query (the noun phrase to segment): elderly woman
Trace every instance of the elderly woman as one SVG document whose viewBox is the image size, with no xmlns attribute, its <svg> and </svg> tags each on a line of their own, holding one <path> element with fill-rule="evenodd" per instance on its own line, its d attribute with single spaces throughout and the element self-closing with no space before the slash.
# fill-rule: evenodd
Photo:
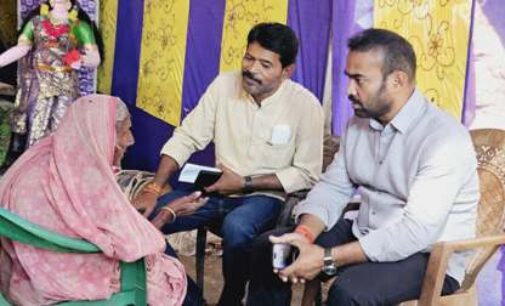
<svg viewBox="0 0 505 306">
<path fill-rule="evenodd" d="M 114 157 L 133 143 L 130 119 L 126 107 L 119 99 L 107 96 L 94 95 L 81 98 L 72 104 L 56 132 L 36 143 L 8 170 L 0 185 L 0 202 L 3 207 L 34 223 L 67 236 L 83 238 L 95 244 L 102 250 L 103 254 L 67 254 L 53 252 L 2 239 L 2 255 L 0 259 L 0 282 L 2 293 L 17 305 L 45 305 L 67 300 L 88 300 L 105 299 L 120 289 L 119 261 L 134 261 L 145 256 L 147 268 L 147 292 L 149 305 L 182 305 L 186 291 L 186 277 L 183 266 L 178 260 L 163 253 L 165 249 L 165 239 L 156 227 L 134 209 L 115 181 L 113 170 Z M 167 212 L 153 223 L 159 227 L 178 214 L 190 213 L 206 201 L 196 193 L 185 198 L 169 203 Z"/>
</svg>

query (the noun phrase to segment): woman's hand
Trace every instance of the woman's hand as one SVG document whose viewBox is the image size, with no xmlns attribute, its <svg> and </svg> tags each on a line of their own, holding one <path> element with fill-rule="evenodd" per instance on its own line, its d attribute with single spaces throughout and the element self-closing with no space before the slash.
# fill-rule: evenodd
<svg viewBox="0 0 505 306">
<path fill-rule="evenodd" d="M 159 194 L 153 193 L 151 192 L 141 191 L 139 195 L 133 199 L 132 203 L 135 208 L 145 217 L 147 218 L 151 214 L 155 207 Z"/>
<path fill-rule="evenodd" d="M 197 191 L 187 196 L 182 197 L 174 200 L 166 205 L 169 209 L 161 209 L 158 214 L 151 222 L 156 228 L 161 229 L 167 222 L 171 222 L 175 221 L 174 218 L 173 213 L 178 217 L 189 215 L 193 214 L 195 211 L 201 207 L 207 202 L 208 198 L 201 198 L 201 192 Z M 172 213 L 170 209 L 174 212 Z"/>
</svg>

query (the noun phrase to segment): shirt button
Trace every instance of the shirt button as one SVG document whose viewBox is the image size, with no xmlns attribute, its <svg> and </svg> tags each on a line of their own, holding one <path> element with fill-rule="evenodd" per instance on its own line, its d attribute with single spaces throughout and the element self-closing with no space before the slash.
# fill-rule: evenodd
<svg viewBox="0 0 505 306">
<path fill-rule="evenodd" d="M 372 216 L 373 215 L 376 215 L 376 212 L 375 211 L 371 211 Z"/>
</svg>

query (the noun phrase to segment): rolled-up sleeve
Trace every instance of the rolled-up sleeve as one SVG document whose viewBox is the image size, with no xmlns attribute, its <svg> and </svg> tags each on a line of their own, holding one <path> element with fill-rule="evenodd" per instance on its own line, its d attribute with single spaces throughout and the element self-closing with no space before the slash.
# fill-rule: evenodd
<svg viewBox="0 0 505 306">
<path fill-rule="evenodd" d="M 160 153 L 171 157 L 181 166 L 188 160 L 192 153 L 205 148 L 212 140 L 214 136 L 214 132 L 217 103 L 217 90 L 215 82 L 213 82 L 199 101 L 197 106 L 190 112 L 179 127 L 175 129 L 172 137 L 166 142 Z"/>
<path fill-rule="evenodd" d="M 295 215 L 297 220 L 304 214 L 309 214 L 318 217 L 324 224 L 327 230 L 333 227 L 336 223 L 341 215 L 343 210 L 349 201 L 355 190 L 355 187 L 347 174 L 346 165 L 344 154 L 345 150 L 345 137 L 342 137 L 340 148 L 333 161 L 327 168 L 326 172 L 322 175 L 321 179 L 308 194 L 307 198 L 295 207 Z"/>
<path fill-rule="evenodd" d="M 470 203 L 475 203 L 478 198 L 478 186 L 476 172 L 477 164 L 472 145 L 470 140 L 462 140 L 460 134 L 450 138 L 446 137 L 440 139 L 435 143 L 431 143 L 431 149 L 427 150 L 420 168 L 412 184 L 402 217 L 396 222 L 389 225 L 372 231 L 359 239 L 362 248 L 368 258 L 372 261 L 398 261 L 420 251 L 428 249 L 439 239 L 445 227 L 451 210 L 458 194 L 465 184 L 474 184 L 476 191 L 469 199 L 469 207 L 461 209 L 471 209 L 476 207 Z"/>
<path fill-rule="evenodd" d="M 295 150 L 292 166 L 279 170 L 275 173 L 286 193 L 290 193 L 299 190 L 311 188 L 319 179 L 322 169 L 323 144 L 324 124 L 324 116 L 322 108 L 316 100 L 310 106 L 303 114 L 303 118 L 298 126 L 297 131 Z"/>
</svg>

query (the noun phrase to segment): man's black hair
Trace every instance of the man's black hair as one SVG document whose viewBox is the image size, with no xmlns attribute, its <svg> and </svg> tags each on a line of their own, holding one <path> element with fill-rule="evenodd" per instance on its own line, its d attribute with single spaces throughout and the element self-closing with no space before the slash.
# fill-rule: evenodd
<svg viewBox="0 0 505 306">
<path fill-rule="evenodd" d="M 278 54 L 283 68 L 295 62 L 298 50 L 298 40 L 296 35 L 290 27 L 279 23 L 259 23 L 252 28 L 249 33 L 247 39 L 248 47 L 251 43 L 256 42 L 264 48 Z"/>
<path fill-rule="evenodd" d="M 384 56 L 382 72 L 384 77 L 396 70 L 403 71 L 408 75 L 410 80 L 415 80 L 416 66 L 416 56 L 412 46 L 405 38 L 394 32 L 383 29 L 367 29 L 357 34 L 349 39 L 348 44 L 350 51 L 365 52 L 373 50 L 382 50 Z"/>
</svg>

